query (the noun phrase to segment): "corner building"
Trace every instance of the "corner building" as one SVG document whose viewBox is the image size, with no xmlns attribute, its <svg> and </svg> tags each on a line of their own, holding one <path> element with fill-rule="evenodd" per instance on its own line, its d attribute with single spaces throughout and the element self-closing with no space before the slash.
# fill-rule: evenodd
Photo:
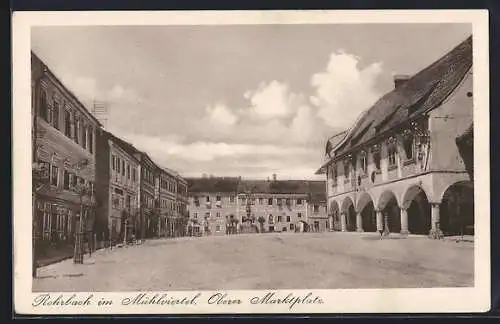
<svg viewBox="0 0 500 324">
<path fill-rule="evenodd" d="M 343 231 L 378 231 L 387 230 L 394 233 L 428 234 L 436 236 L 474 232 L 473 170 L 472 142 L 473 116 L 472 38 L 469 37 L 431 65 L 411 77 L 395 77 L 395 89 L 385 95 L 361 115 L 348 131 L 336 135 L 329 139 L 326 146 L 326 163 L 316 172 L 327 176 L 328 212 L 332 229 Z"/>
<path fill-rule="evenodd" d="M 49 173 L 47 182 L 36 195 L 35 207 L 34 231 L 33 235 L 43 243 L 51 242 L 51 247 L 71 246 L 74 239 L 77 224 L 82 208 L 79 196 L 76 191 L 78 185 L 84 185 L 94 191 L 95 173 L 96 132 L 101 126 L 99 122 L 76 97 L 53 73 L 36 54 L 32 52 L 31 57 L 32 102 L 33 134 L 33 150 L 36 161 Z M 90 216 L 86 218 L 86 232 L 94 231 L 95 210 L 87 202 L 82 211 Z M 45 244 L 37 244 L 38 248 Z"/>
</svg>

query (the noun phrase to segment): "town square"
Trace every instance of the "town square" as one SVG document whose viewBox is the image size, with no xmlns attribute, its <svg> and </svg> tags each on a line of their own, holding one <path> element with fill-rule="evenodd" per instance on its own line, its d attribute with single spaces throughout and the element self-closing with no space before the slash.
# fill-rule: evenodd
<svg viewBox="0 0 500 324">
<path fill-rule="evenodd" d="M 474 287 L 476 226 L 474 176 L 474 127 L 473 39 L 470 24 L 450 24 L 348 25 L 148 26 L 49 26 L 32 28 L 31 42 L 32 292 L 215 290 L 431 288 L 435 287 Z"/>
</svg>

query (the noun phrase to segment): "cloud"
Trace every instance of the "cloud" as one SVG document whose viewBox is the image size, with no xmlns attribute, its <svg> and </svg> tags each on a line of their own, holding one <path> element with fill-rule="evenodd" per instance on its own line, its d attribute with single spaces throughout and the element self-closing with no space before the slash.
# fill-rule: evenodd
<svg viewBox="0 0 500 324">
<path fill-rule="evenodd" d="M 251 106 L 249 108 L 252 115 L 263 118 L 284 117 L 290 115 L 293 111 L 296 95 L 290 92 L 287 84 L 272 80 L 269 84 L 261 83 L 255 91 L 248 91 L 244 94 L 244 98 L 250 101 Z"/>
<path fill-rule="evenodd" d="M 103 98 L 107 101 L 116 102 L 135 102 L 140 101 L 140 97 L 138 95 L 134 90 L 129 88 L 125 88 L 122 86 L 118 84 L 116 84 L 107 92 L 105 98 Z"/>
<path fill-rule="evenodd" d="M 343 52 L 332 53 L 324 70 L 311 76 L 309 93 L 305 94 L 292 91 L 287 83 L 274 80 L 268 83 L 262 82 L 254 89 L 241 94 L 246 101 L 238 108 L 225 104 L 225 97 L 206 106 L 200 119 L 187 120 L 185 136 L 165 135 L 164 130 L 156 134 L 142 135 L 144 129 L 162 121 L 160 116 L 144 125 L 140 110 L 134 109 L 134 126 L 125 126 L 128 122 L 123 119 L 122 129 L 128 129 L 129 134 L 123 133 L 123 137 L 140 149 L 150 154 L 154 161 L 166 167 L 181 171 L 185 176 L 199 176 L 206 174 L 265 178 L 275 173 L 281 178 L 315 179 L 314 172 L 323 161 L 323 146 L 326 138 L 339 130 L 349 128 L 362 111 L 368 109 L 380 95 L 375 89 L 374 85 L 382 71 L 379 62 L 360 69 L 358 57 Z M 137 107 L 133 100 L 138 97 L 135 92 L 120 85 L 116 85 L 108 91 L 109 97 L 123 103 L 117 113 L 128 107 Z M 92 90 L 92 83 L 88 82 L 88 88 Z M 146 100 L 140 105 L 148 105 Z M 120 130 L 114 133 L 120 136 Z M 118 115 L 114 120 L 121 120 Z"/>
<path fill-rule="evenodd" d="M 358 67 L 359 58 L 355 56 L 341 51 L 341 52 L 331 54 L 326 70 L 313 75 L 311 79 L 311 84 L 315 90 L 315 94 L 310 99 L 311 103 L 319 109 L 318 114 L 329 126 L 344 129 L 348 128 L 363 111 L 367 109 L 382 95 L 376 91 L 374 86 L 377 79 L 381 74 L 382 70 L 382 63 L 374 63 L 362 69 Z"/>
<path fill-rule="evenodd" d="M 317 167 L 315 159 L 310 159 L 317 153 L 315 148 L 294 145 L 294 146 L 263 144 L 233 144 L 222 142 L 209 142 L 199 141 L 187 143 L 179 136 L 150 136 L 128 133 L 116 128 L 113 133 L 130 142 L 139 149 L 148 153 L 154 161 L 161 166 L 180 171 L 185 176 L 200 176 L 204 173 L 218 175 L 266 178 L 276 172 L 281 178 L 297 179 L 313 177 L 314 168 Z"/>
<path fill-rule="evenodd" d="M 230 126 L 234 125 L 238 121 L 238 117 L 226 106 L 224 104 L 218 103 L 219 104 L 211 105 L 206 107 L 206 113 L 209 120 L 213 125 L 221 125 Z"/>
</svg>

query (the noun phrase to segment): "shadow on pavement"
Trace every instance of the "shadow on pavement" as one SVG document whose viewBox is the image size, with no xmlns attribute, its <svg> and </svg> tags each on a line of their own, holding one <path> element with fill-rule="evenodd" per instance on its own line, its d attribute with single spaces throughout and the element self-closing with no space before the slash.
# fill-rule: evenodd
<svg viewBox="0 0 500 324">
<path fill-rule="evenodd" d="M 363 236 L 362 239 L 367 240 L 392 240 L 407 239 L 407 237 L 399 236 L 394 235 L 396 236 L 381 237 L 377 235 L 372 235 L 374 236 Z"/>
</svg>

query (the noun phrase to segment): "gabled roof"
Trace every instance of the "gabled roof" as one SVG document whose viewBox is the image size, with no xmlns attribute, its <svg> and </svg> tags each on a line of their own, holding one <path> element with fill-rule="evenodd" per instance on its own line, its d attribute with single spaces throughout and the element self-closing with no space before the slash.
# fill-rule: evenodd
<svg viewBox="0 0 500 324">
<path fill-rule="evenodd" d="M 130 155 L 135 157 L 135 154 L 137 154 L 141 152 L 131 144 L 128 142 L 116 136 L 110 132 L 103 129 L 103 133 L 106 135 L 126 152 Z"/>
<path fill-rule="evenodd" d="M 189 193 L 236 193 L 238 186 L 239 178 L 186 178 Z"/>
<path fill-rule="evenodd" d="M 242 180 L 239 178 L 224 178 L 217 177 L 213 178 L 187 178 L 188 186 L 188 192 L 193 193 L 245 193 L 250 192 L 254 194 L 302 194 L 307 195 L 309 199 L 319 202 L 326 201 L 325 181 L 291 180 Z"/>
<path fill-rule="evenodd" d="M 472 36 L 470 36 L 437 61 L 413 76 L 404 83 L 382 97 L 361 116 L 335 151 L 336 156 L 342 155 L 371 139 L 375 136 L 386 132 L 403 123 L 427 112 L 439 106 L 454 90 L 461 82 L 472 67 Z"/>
<path fill-rule="evenodd" d="M 344 131 L 343 131 L 334 135 L 327 140 L 326 149 L 326 155 L 327 155 L 334 149 L 335 149 L 338 144 L 344 139 L 347 134 L 347 130 L 346 130 Z"/>
</svg>

